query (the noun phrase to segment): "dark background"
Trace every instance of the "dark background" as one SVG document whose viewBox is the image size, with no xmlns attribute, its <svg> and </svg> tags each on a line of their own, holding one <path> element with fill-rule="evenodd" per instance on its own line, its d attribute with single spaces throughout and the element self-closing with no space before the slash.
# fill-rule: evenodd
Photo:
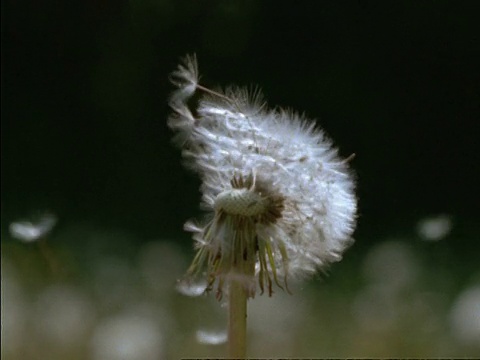
<svg viewBox="0 0 480 360">
<path fill-rule="evenodd" d="M 381 236 L 413 234 L 416 221 L 426 216 L 444 213 L 452 215 L 458 241 L 449 245 L 467 257 L 478 247 L 479 185 L 480 55 L 479 1 L 170 1 L 90 1 L 79 2 L 28 0 L 2 2 L 2 225 L 42 208 L 54 212 L 63 223 L 82 221 L 125 229 L 144 237 L 184 237 L 186 246 L 192 244 L 181 230 L 184 220 L 199 215 L 199 179 L 182 167 L 180 153 L 171 143 L 172 134 L 166 125 L 168 95 L 172 88 L 167 77 L 184 54 L 196 52 L 204 84 L 260 84 L 270 104 L 294 108 L 316 120 L 334 140 L 344 157 L 356 152 L 353 166 L 358 176 L 359 211 L 358 246 L 367 246 Z"/>
</svg>

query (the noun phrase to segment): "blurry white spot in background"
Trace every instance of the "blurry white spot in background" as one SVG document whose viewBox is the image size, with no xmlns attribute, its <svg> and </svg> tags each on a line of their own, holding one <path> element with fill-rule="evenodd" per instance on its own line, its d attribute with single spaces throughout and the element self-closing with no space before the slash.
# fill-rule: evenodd
<svg viewBox="0 0 480 360">
<path fill-rule="evenodd" d="M 138 267 L 141 276 L 149 290 L 154 294 L 160 297 L 165 297 L 170 294 L 172 294 L 172 290 L 175 286 L 177 281 L 184 273 L 188 265 L 183 254 L 179 248 L 171 242 L 164 241 L 153 241 L 143 245 L 138 255 Z"/>
<path fill-rule="evenodd" d="M 395 324 L 399 317 L 398 305 L 394 296 L 387 288 L 381 285 L 374 285 L 363 288 L 357 295 L 353 304 L 353 312 L 355 319 L 360 326 L 367 330 L 380 330 L 385 331 L 391 329 Z"/>
<path fill-rule="evenodd" d="M 362 272 L 368 283 L 355 297 L 352 308 L 354 318 L 360 326 L 368 330 L 386 331 L 395 327 L 401 315 L 400 306 L 402 302 L 401 294 L 407 289 L 412 289 L 417 281 L 421 267 L 416 258 L 413 249 L 402 241 L 395 241 L 389 240 L 374 246 L 367 255 L 362 266 Z"/>
<path fill-rule="evenodd" d="M 207 287 L 207 283 L 205 280 L 201 280 L 194 282 L 193 280 L 187 279 L 183 279 L 179 280 L 176 286 L 177 291 L 181 293 L 182 295 L 194 297 L 200 296 L 204 294 Z"/>
<path fill-rule="evenodd" d="M 438 215 L 440 216 L 430 217 L 420 220 L 417 225 L 417 231 L 419 235 L 426 241 L 437 241 L 442 239 L 447 236 L 450 232 L 452 228 L 452 221 L 450 216 L 446 215 Z"/>
<path fill-rule="evenodd" d="M 450 320 L 454 335 L 461 343 L 466 344 L 480 348 L 480 285 L 467 289 L 460 294 L 455 301 L 452 307 L 450 315 Z"/>
<path fill-rule="evenodd" d="M 413 285 L 417 278 L 421 266 L 419 265 L 414 253 L 410 246 L 400 241 L 385 241 L 372 248 L 367 255 L 363 264 L 363 274 L 367 280 L 374 283 L 381 284 L 387 288 L 395 291 Z"/>
<path fill-rule="evenodd" d="M 196 334 L 196 338 L 199 343 L 213 345 L 217 345 L 225 343 L 227 340 L 227 332 L 225 331 L 213 331 L 207 330 L 201 329 L 203 330 L 197 330 Z"/>
<path fill-rule="evenodd" d="M 26 242 L 33 242 L 46 235 L 53 229 L 57 222 L 57 217 L 50 213 L 45 213 L 40 216 L 34 220 L 30 221 L 25 220 L 11 223 L 9 229 L 11 236 L 21 241 Z"/>
<path fill-rule="evenodd" d="M 57 346 L 69 347 L 76 344 L 80 344 L 84 343 L 86 335 L 95 321 L 94 307 L 92 303 L 80 288 L 69 285 L 53 285 L 48 287 L 41 293 L 35 306 L 34 325 L 39 338 Z"/>
<path fill-rule="evenodd" d="M 29 316 L 29 310 L 25 298 L 24 290 L 19 281 L 14 267 L 12 263 L 6 259 L 2 252 L 1 267 L 1 355 L 1 359 L 8 358 L 10 354 L 15 359 L 15 354 L 19 354 L 25 345 L 25 341 L 27 325 L 27 320 Z"/>
<path fill-rule="evenodd" d="M 142 315 L 131 313 L 124 313 L 106 319 L 99 323 L 94 332 L 91 344 L 92 348 L 92 359 L 97 360 L 151 360 L 163 358 L 163 338 L 162 333 L 156 319 Z"/>
<path fill-rule="evenodd" d="M 302 292 L 297 291 L 291 296 L 278 290 L 271 298 L 266 294 L 256 296 L 255 298 L 248 302 L 248 325 L 251 330 L 252 334 L 249 341 L 249 346 L 252 352 L 255 352 L 260 357 L 271 357 L 273 349 L 280 354 L 289 349 L 293 348 L 297 340 L 293 334 L 299 333 L 303 325 L 303 320 L 307 312 Z M 268 347 L 266 346 L 265 339 L 268 339 Z"/>
<path fill-rule="evenodd" d="M 115 257 L 102 257 L 97 259 L 91 266 L 94 270 L 93 281 L 93 288 L 98 301 L 98 306 L 103 306 L 107 309 L 114 307 L 118 307 L 136 302 L 143 294 L 139 291 L 140 287 L 140 282 L 134 268 L 129 264 L 127 260 L 121 257 Z"/>
</svg>

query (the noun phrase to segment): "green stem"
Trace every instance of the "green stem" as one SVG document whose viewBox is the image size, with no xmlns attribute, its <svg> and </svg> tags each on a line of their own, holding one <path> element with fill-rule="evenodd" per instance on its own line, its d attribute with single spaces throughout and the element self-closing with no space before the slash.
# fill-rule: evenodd
<svg viewBox="0 0 480 360">
<path fill-rule="evenodd" d="M 228 337 L 228 350 L 230 358 L 243 359 L 246 357 L 246 330 L 247 308 L 247 296 L 244 284 L 234 278 L 229 281 L 229 314 Z"/>
</svg>

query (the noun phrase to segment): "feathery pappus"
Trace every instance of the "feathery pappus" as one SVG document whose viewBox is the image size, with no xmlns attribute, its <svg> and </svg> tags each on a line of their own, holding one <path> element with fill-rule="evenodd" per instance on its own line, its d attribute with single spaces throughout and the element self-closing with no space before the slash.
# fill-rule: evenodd
<svg viewBox="0 0 480 360">
<path fill-rule="evenodd" d="M 300 278 L 325 269 L 329 264 L 340 260 L 344 251 L 353 241 L 351 237 L 355 227 L 357 206 L 354 181 L 348 166 L 348 159 L 341 159 L 332 143 L 315 123 L 294 112 L 280 109 L 268 109 L 259 91 L 249 91 L 244 88 L 230 87 L 223 91 L 213 91 L 200 84 L 196 56 L 187 56 L 171 76 L 171 80 L 178 89 L 171 95 L 170 106 L 174 110 L 167 123 L 176 133 L 176 141 L 181 147 L 187 163 L 201 178 L 202 205 L 210 213 L 206 223 L 186 222 L 185 229 L 195 235 L 197 253 L 187 273 L 191 276 L 206 272 L 209 291 L 217 284 L 217 296 L 221 298 L 224 282 L 230 278 L 241 279 L 249 296 L 253 298 L 258 284 L 262 294 L 266 289 L 271 296 L 273 283 L 286 289 L 288 277 Z M 188 101 L 197 91 L 200 95 L 197 106 L 191 110 Z"/>
</svg>

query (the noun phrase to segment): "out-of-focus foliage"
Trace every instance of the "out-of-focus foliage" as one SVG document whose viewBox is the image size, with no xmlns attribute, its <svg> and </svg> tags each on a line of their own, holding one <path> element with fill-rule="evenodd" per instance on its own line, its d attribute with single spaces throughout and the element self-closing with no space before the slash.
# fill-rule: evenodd
<svg viewBox="0 0 480 360">
<path fill-rule="evenodd" d="M 52 359 L 166 359 L 186 357 L 225 356 L 226 306 L 201 292 L 206 283 L 191 283 L 182 277 L 191 258 L 174 241 L 161 239 L 145 242 L 139 247 L 137 239 L 123 232 L 104 231 L 84 226 L 58 228 L 42 245 L 48 249 L 49 257 L 37 245 L 4 240 L 2 247 L 2 358 L 11 359 L 47 358 Z M 476 356 L 480 350 L 477 340 L 480 335 L 479 302 L 480 272 L 461 280 L 454 268 L 445 267 L 445 263 L 456 263 L 453 254 L 433 261 L 428 253 L 442 251 L 453 238 L 449 236 L 438 243 L 427 243 L 429 251 L 420 251 L 420 238 L 413 234 L 409 238 L 381 239 L 363 256 L 349 256 L 333 267 L 330 276 L 292 285 L 292 296 L 279 290 L 270 298 L 264 295 L 249 301 L 249 355 L 255 357 L 289 356 L 294 357 L 320 356 L 325 357 L 415 357 Z"/>
</svg>

